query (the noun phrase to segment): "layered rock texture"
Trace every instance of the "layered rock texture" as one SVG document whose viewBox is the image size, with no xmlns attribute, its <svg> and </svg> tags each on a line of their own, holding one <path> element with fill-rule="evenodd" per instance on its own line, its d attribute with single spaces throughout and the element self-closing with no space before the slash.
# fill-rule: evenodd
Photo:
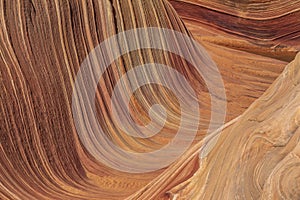
<svg viewBox="0 0 300 200">
<path fill-rule="evenodd" d="M 203 154 L 214 139 L 214 136 L 204 144 L 200 142 L 192 148 L 175 163 L 147 186 L 133 196 L 141 199 L 152 198 L 168 189 L 170 196 L 174 199 L 299 199 L 299 174 L 300 170 L 299 161 L 299 140 L 300 136 L 299 125 L 299 97 L 300 53 L 295 60 L 289 64 L 278 78 L 263 95 L 259 98 L 239 117 L 233 120 L 223 127 L 217 143 L 209 155 L 203 158 Z M 190 164 L 199 155 L 199 164 L 197 172 L 188 180 L 170 189 L 169 186 L 174 181 L 174 177 L 179 176 Z"/>
<path fill-rule="evenodd" d="M 88 199 L 230 199 L 300 199 L 300 103 L 300 42 L 300 0 L 281 1 L 251 0 L 247 1 L 193 0 L 88 0 L 84 1 L 38 0 L 0 0 L 0 199 Z M 150 138 L 138 138 L 126 134 L 112 119 L 111 98 L 114 88 L 121 76 L 137 66 L 147 63 L 159 63 L 169 66 L 183 74 L 197 94 L 201 115 L 196 137 L 188 150 L 170 165 L 162 169 L 146 173 L 126 173 L 108 167 L 91 155 L 78 136 L 72 113 L 72 95 L 75 79 L 81 64 L 91 51 L 103 41 L 118 33 L 128 30 L 148 27 L 157 27 L 175 30 L 198 41 L 209 54 L 202 58 L 204 63 L 210 57 L 216 64 L 222 76 L 227 98 L 226 117 L 224 125 L 205 138 L 211 116 L 219 111 L 211 109 L 211 97 L 204 79 L 184 58 L 166 51 L 151 49 L 142 49 L 122 55 L 111 64 L 99 81 L 95 102 L 99 121 L 111 142 L 127 151 L 139 153 L 156 151 L 171 142 L 180 126 L 180 107 L 177 99 L 171 91 L 161 85 L 151 84 L 139 88 L 130 99 L 130 110 L 133 120 L 140 125 L 146 125 L 151 120 L 148 113 L 150 106 L 159 103 L 166 108 L 168 116 L 162 130 Z M 196 46 L 177 47 L 194 51 Z M 92 121 L 85 126 L 92 127 Z M 184 113 L 191 116 L 195 113 Z"/>
</svg>

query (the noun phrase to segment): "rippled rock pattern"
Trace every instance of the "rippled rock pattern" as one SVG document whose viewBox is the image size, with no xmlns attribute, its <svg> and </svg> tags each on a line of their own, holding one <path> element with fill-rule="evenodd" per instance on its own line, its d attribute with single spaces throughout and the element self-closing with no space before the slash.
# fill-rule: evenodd
<svg viewBox="0 0 300 200">
<path fill-rule="evenodd" d="M 62 0 L 0 0 L 0 183 L 0 199 L 53 199 L 57 200 L 76 199 L 143 199 L 288 199 L 295 200 L 300 199 L 300 104 L 300 53 L 300 1 L 296 0 L 251 0 L 247 1 L 217 0 L 88 0 L 84 1 Z M 161 63 L 171 67 L 183 74 L 198 95 L 201 117 L 198 131 L 192 146 L 184 154 L 168 167 L 150 173 L 127 173 L 112 169 L 95 159 L 84 147 L 78 136 L 74 123 L 72 112 L 72 94 L 75 78 L 84 59 L 96 46 L 109 37 L 126 30 L 146 27 L 159 27 L 175 30 L 193 38 L 205 48 L 218 67 L 223 78 L 227 99 L 227 105 L 225 125 L 213 133 L 208 141 L 203 140 L 212 114 L 219 110 L 211 110 L 210 95 L 205 81 L 183 57 L 162 50 L 144 49 L 128 53 L 115 60 L 99 81 L 95 102 L 98 113 L 98 120 L 112 142 L 125 150 L 140 153 L 158 150 L 171 141 L 180 126 L 180 109 L 177 98 L 166 88 L 155 84 L 144 86 L 137 90 L 131 100 L 130 107 L 133 120 L 142 125 L 149 123 L 150 119 L 148 112 L 150 105 L 159 103 L 166 107 L 168 115 L 164 128 L 156 135 L 150 138 L 138 138 L 126 135 L 112 120 L 110 100 L 114 87 L 121 76 L 136 66 L 151 62 Z"/>
</svg>

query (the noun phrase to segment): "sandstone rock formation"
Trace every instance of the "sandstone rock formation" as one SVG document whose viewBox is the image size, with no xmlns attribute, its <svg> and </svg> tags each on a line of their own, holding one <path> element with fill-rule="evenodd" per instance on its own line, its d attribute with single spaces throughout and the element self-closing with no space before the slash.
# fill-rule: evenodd
<svg viewBox="0 0 300 200">
<path fill-rule="evenodd" d="M 300 199 L 299 138 L 300 113 L 299 109 L 300 55 L 295 57 L 300 48 L 300 1 L 263 1 L 254 0 L 237 3 L 233 1 L 181 0 L 88 0 L 84 1 L 38 0 L 0 0 L 0 165 L 0 199 L 88 199 L 266 199 Z M 219 130 L 211 134 L 208 140 L 203 140 L 206 133 L 211 115 L 219 110 L 211 110 L 210 95 L 205 81 L 185 59 L 172 53 L 153 49 L 143 49 L 128 53 L 115 60 L 99 81 L 95 102 L 98 113 L 98 120 L 112 142 L 127 151 L 141 153 L 159 150 L 173 139 L 180 125 L 180 114 L 178 101 L 172 92 L 162 86 L 153 84 L 145 86 L 136 91 L 130 102 L 130 107 L 133 120 L 142 126 L 150 122 L 148 112 L 151 105 L 159 103 L 166 107 L 168 116 L 164 128 L 156 135 L 147 139 L 128 136 L 112 121 L 110 100 L 114 87 L 121 76 L 138 65 L 154 62 L 167 65 L 182 73 L 197 93 L 201 115 L 198 131 L 192 146 L 184 154 L 168 167 L 150 173 L 125 173 L 110 168 L 94 158 L 83 145 L 78 135 L 72 114 L 72 93 L 76 76 L 84 59 L 100 43 L 114 35 L 123 31 L 144 27 L 157 27 L 175 30 L 195 39 L 204 47 L 221 72 L 226 90 L 227 101 L 226 124 Z M 196 47 L 187 47 L 192 50 Z"/>
<path fill-rule="evenodd" d="M 299 114 L 300 52 L 292 63 L 288 65 L 283 72 L 264 94 L 253 103 L 242 115 L 226 125 L 218 134 L 220 134 L 218 141 L 214 148 L 207 157 L 201 157 L 211 142 L 214 138 L 204 144 L 200 142 L 191 149 L 174 164 L 144 188 L 134 195 L 138 199 L 143 199 L 152 198 L 156 195 L 160 195 L 171 185 L 175 177 L 185 172 L 187 165 L 199 156 L 199 166 L 197 172 L 188 180 L 168 190 L 170 195 L 174 199 L 299 199 L 299 175 L 300 169 L 299 148 L 300 130 L 299 132 L 300 121 Z"/>
</svg>

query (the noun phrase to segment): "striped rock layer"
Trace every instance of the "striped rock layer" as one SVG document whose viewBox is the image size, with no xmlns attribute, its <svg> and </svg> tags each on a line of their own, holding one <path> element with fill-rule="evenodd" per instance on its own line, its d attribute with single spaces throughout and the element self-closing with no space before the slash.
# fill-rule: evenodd
<svg viewBox="0 0 300 200">
<path fill-rule="evenodd" d="M 300 48 L 300 1 L 242 1 L 238 4 L 233 1 L 177 0 L 88 0 L 84 1 L 36 0 L 0 0 L 0 165 L 0 199 L 110 199 L 299 199 L 299 115 L 299 79 L 300 59 L 299 55 L 294 59 Z M 190 149 L 169 167 L 152 172 L 139 174 L 122 172 L 109 168 L 91 155 L 80 142 L 74 123 L 72 113 L 72 94 L 75 78 L 84 59 L 101 42 L 116 34 L 127 30 L 146 27 L 158 27 L 171 29 L 190 36 L 203 45 L 217 65 L 222 75 L 226 91 L 228 105 L 225 125 L 220 135 L 215 146 L 207 157 L 199 158 L 199 152 L 210 145 L 202 140 L 207 130 L 211 114 L 218 110 L 211 110 L 209 91 L 203 79 L 185 59 L 172 53 L 153 49 L 138 50 L 121 56 L 114 62 L 99 81 L 95 102 L 98 112 L 99 122 L 112 142 L 125 150 L 140 153 L 158 150 L 171 141 L 180 125 L 180 108 L 175 96 L 167 89 L 158 85 L 148 85 L 137 90 L 130 102 L 132 118 L 143 126 L 150 121 L 148 113 L 150 105 L 159 103 L 167 107 L 168 117 L 165 126 L 158 134 L 148 139 L 136 138 L 125 134 L 112 119 L 110 101 L 114 87 L 121 76 L 138 65 L 155 62 L 170 66 L 184 75 L 198 95 L 201 117 L 196 138 Z"/>
</svg>

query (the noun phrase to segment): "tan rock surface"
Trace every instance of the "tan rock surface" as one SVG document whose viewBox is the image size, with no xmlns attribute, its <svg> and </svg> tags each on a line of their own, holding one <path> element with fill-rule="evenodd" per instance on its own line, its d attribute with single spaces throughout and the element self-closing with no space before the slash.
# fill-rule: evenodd
<svg viewBox="0 0 300 200">
<path fill-rule="evenodd" d="M 165 190 L 169 190 L 170 196 L 174 199 L 299 199 L 299 177 L 300 167 L 299 150 L 300 132 L 299 128 L 300 124 L 299 105 L 300 93 L 300 53 L 294 61 L 289 64 L 278 78 L 262 96 L 258 99 L 239 117 L 228 123 L 222 130 L 215 146 L 208 156 L 202 158 L 207 148 L 215 139 L 208 140 L 204 146 L 202 142 L 197 144 L 183 156 L 173 165 L 132 197 L 139 199 L 153 198 L 156 195 L 163 195 Z M 169 189 L 176 177 L 183 173 L 186 169 L 187 165 L 197 158 L 200 157 L 198 170 L 190 179 L 170 189 Z"/>
</svg>

